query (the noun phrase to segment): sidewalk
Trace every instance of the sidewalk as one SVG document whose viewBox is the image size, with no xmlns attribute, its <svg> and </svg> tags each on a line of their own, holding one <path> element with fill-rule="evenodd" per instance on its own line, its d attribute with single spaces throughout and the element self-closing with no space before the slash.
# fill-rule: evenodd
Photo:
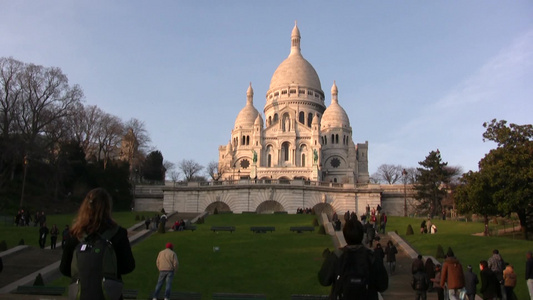
<svg viewBox="0 0 533 300">
<path fill-rule="evenodd" d="M 398 249 L 398 253 L 396 256 L 396 271 L 393 275 L 389 275 L 389 287 L 382 295 L 384 300 L 393 299 L 399 300 L 402 299 L 414 299 L 415 295 L 415 291 L 411 287 L 412 274 L 411 271 L 411 265 L 413 260 L 418 254 L 394 232 L 390 232 L 386 235 L 380 234 L 381 239 L 380 242 L 384 248 L 389 240 L 392 240 Z M 427 300 L 437 300 L 438 298 L 436 292 L 427 293 Z"/>
</svg>

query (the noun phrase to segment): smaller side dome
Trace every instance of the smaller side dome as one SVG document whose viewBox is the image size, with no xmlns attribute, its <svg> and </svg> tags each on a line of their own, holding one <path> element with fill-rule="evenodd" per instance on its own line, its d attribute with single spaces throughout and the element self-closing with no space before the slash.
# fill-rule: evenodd
<svg viewBox="0 0 533 300">
<path fill-rule="evenodd" d="M 256 126 L 260 126 L 262 129 L 263 125 L 263 119 L 261 115 L 261 114 L 258 113 L 258 114 L 255 120 L 254 125 Z"/>
<path fill-rule="evenodd" d="M 257 110 L 253 105 L 253 90 L 250 82 L 247 92 L 247 101 L 246 105 L 239 113 L 235 121 L 235 129 L 244 128 L 253 128 L 255 122 L 257 117 L 259 116 L 259 112 Z"/>
<path fill-rule="evenodd" d="M 323 131 L 329 128 L 343 128 L 350 127 L 350 122 L 348 116 L 345 111 L 338 103 L 338 91 L 335 81 L 331 89 L 332 94 L 332 98 L 330 106 L 325 110 L 321 120 L 321 130 Z"/>
</svg>

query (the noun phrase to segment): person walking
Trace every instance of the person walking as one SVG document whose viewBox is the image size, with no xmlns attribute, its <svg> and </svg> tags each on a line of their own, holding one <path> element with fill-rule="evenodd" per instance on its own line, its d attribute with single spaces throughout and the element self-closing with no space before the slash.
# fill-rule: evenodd
<svg viewBox="0 0 533 300">
<path fill-rule="evenodd" d="M 440 285 L 443 289 L 447 284 L 448 294 L 448 300 L 460 300 L 460 295 L 461 289 L 463 289 L 465 282 L 463 270 L 462 265 L 456 257 L 450 248 L 447 253 L 447 257 L 443 264 L 441 276 Z"/>
<path fill-rule="evenodd" d="M 156 265 L 159 271 L 159 275 L 158 279 L 153 296 L 153 300 L 157 300 L 160 291 L 164 282 L 165 282 L 165 286 L 164 299 L 169 300 L 170 298 L 171 289 L 172 281 L 174 274 L 177 269 L 179 264 L 178 260 L 177 255 L 173 250 L 174 249 L 173 244 L 169 242 L 166 245 L 165 249 L 159 252 L 156 261 Z"/>
<path fill-rule="evenodd" d="M 514 298 L 514 288 L 516 285 L 517 280 L 517 276 L 512 265 L 508 264 L 507 265 L 503 272 L 503 276 L 505 292 L 507 300 L 513 300 Z"/>
<path fill-rule="evenodd" d="M 372 300 L 378 300 L 378 293 L 385 291 L 388 287 L 388 277 L 387 272 L 382 261 L 374 257 L 373 251 L 365 247 L 362 243 L 364 232 L 363 225 L 355 218 L 346 222 L 343 229 L 343 235 L 348 245 L 334 252 L 329 253 L 325 258 L 321 268 L 318 273 L 318 278 L 321 285 L 326 286 L 332 286 L 330 294 L 330 299 L 344 299 L 354 294 L 358 294 L 365 299 Z"/>
<path fill-rule="evenodd" d="M 503 259 L 501 255 L 497 249 L 494 249 L 492 253 L 493 253 L 491 257 L 487 260 L 488 266 L 493 272 L 498 280 L 499 285 L 500 289 L 500 293 L 504 298 L 504 300 L 505 300 L 505 293 L 503 275 L 503 271 L 505 267 L 505 264 Z"/>
<path fill-rule="evenodd" d="M 484 300 L 495 300 L 502 297 L 500 291 L 501 291 L 499 282 L 496 275 L 488 266 L 488 262 L 483 259 L 480 263 L 480 270 L 481 286 L 480 291 Z"/>
<path fill-rule="evenodd" d="M 415 292 L 415 299 L 418 300 L 426 300 L 427 298 L 427 289 L 428 291 L 430 281 L 428 276 L 426 272 L 425 273 L 425 268 L 423 264 L 419 265 L 421 264 L 417 265 L 417 269 L 412 271 L 414 272 L 411 284 L 412 287 Z"/>
<path fill-rule="evenodd" d="M 127 230 L 117 224 L 111 217 L 112 205 L 112 199 L 108 192 L 102 188 L 97 188 L 92 190 L 87 194 L 80 207 L 77 215 L 71 227 L 70 236 L 65 243 L 59 268 L 61 273 L 68 277 L 76 276 L 71 268 L 75 251 L 79 245 L 81 250 L 85 250 L 84 244 L 79 244 L 87 237 L 101 235 L 112 230 L 117 232 L 109 239 L 116 255 L 116 268 L 117 276 L 116 280 L 122 281 L 121 275 L 132 272 L 135 268 L 135 261 L 128 238 Z M 80 289 L 80 299 L 103 300 L 104 296 L 102 289 Z M 92 270 L 84 269 L 79 269 L 79 273 L 88 274 Z M 78 278 L 72 278 L 72 285 L 79 282 Z M 72 293 L 77 293 L 76 289 L 73 289 Z"/>
<path fill-rule="evenodd" d="M 383 212 L 380 217 L 381 221 L 380 232 L 381 230 L 382 234 L 385 234 L 386 229 L 386 225 L 388 220 L 387 216 L 385 212 Z"/>
<path fill-rule="evenodd" d="M 61 246 L 63 250 L 67 241 L 70 237 L 70 232 L 69 225 L 65 225 L 65 227 L 62 232 L 62 239 Z"/>
<path fill-rule="evenodd" d="M 438 263 L 435 267 L 435 276 L 434 278 L 430 278 L 430 281 L 432 281 L 434 285 L 434 291 L 436 291 L 438 300 L 444 300 L 444 289 L 440 286 L 441 272 L 441 265 L 439 264 Z"/>
<path fill-rule="evenodd" d="M 45 248 L 46 238 L 49 233 L 49 230 L 45 223 L 43 223 L 40 228 L 39 231 L 39 244 L 41 249 L 43 249 Z"/>
<path fill-rule="evenodd" d="M 479 282 L 477 275 L 472 270 L 472 266 L 468 264 L 467 269 L 467 270 L 464 275 L 465 279 L 465 283 L 466 295 L 468 299 L 469 300 L 474 300 L 476 295 L 477 288 L 476 287 Z"/>
<path fill-rule="evenodd" d="M 386 259 L 389 269 L 389 274 L 391 275 L 395 272 L 396 260 L 396 254 L 398 253 L 397 249 L 391 240 L 389 240 L 385 249 Z"/>
<path fill-rule="evenodd" d="M 56 247 L 57 238 L 59 234 L 59 231 L 56 225 L 57 224 L 53 224 L 51 230 L 50 228 L 51 242 L 51 249 L 55 249 Z"/>
<path fill-rule="evenodd" d="M 533 255 L 531 251 L 526 252 L 526 262 L 525 277 L 530 297 L 531 300 L 533 300 Z"/>
</svg>

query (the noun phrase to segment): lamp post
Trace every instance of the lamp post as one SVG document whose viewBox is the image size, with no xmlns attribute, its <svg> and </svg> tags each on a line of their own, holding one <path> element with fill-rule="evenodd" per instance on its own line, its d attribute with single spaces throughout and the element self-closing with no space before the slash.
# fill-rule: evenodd
<svg viewBox="0 0 533 300">
<path fill-rule="evenodd" d="M 404 184 L 404 217 L 407 217 L 407 210 L 406 193 L 406 187 L 407 179 L 406 177 L 408 173 L 407 172 L 404 168 L 402 172 L 402 173 Z"/>
<path fill-rule="evenodd" d="M 20 206 L 19 208 L 22 208 L 23 204 L 25 189 L 25 185 L 27 172 L 28 160 L 28 158 L 26 154 L 24 157 L 23 166 L 24 164 L 23 175 L 22 189 L 21 193 Z"/>
</svg>

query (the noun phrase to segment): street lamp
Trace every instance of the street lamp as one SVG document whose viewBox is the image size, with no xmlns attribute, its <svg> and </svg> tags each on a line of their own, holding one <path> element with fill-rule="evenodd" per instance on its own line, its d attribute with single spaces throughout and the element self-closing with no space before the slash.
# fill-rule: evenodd
<svg viewBox="0 0 533 300">
<path fill-rule="evenodd" d="M 407 179 L 406 177 L 408 173 L 404 168 L 402 172 L 404 184 L 404 217 L 407 217 L 407 210 L 406 193 L 406 187 Z"/>
<path fill-rule="evenodd" d="M 24 164 L 23 173 L 23 178 L 21 195 L 20 204 L 20 208 L 22 208 L 24 199 L 25 188 L 26 178 L 27 173 L 28 159 L 27 155 L 25 155 L 24 157 L 23 166 Z"/>
</svg>

